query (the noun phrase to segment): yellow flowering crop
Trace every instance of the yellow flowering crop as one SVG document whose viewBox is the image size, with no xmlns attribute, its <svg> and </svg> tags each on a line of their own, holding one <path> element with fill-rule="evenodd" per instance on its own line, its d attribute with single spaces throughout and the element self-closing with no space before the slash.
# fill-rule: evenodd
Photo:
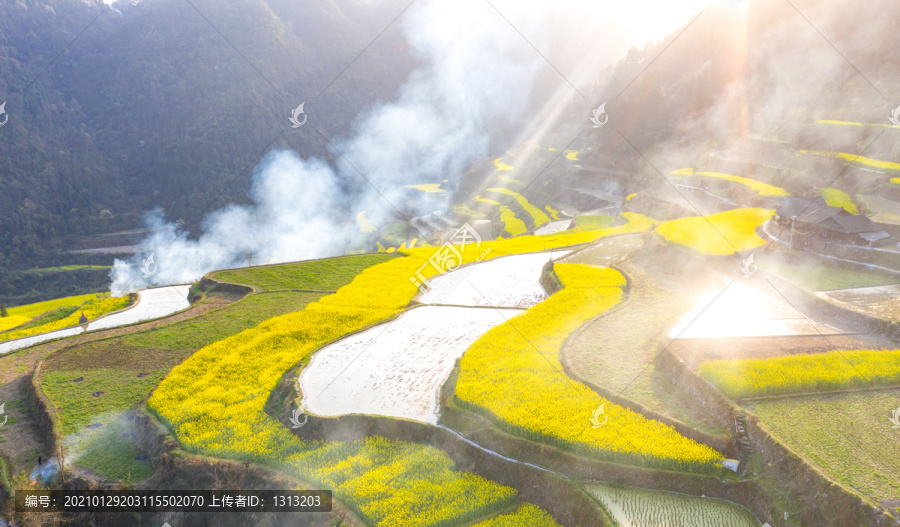
<svg viewBox="0 0 900 527">
<path fill-rule="evenodd" d="M 545 511 L 534 505 L 526 503 L 518 508 L 515 512 L 508 514 L 503 514 L 476 524 L 472 527 L 559 527 L 559 524 Z"/>
<path fill-rule="evenodd" d="M 96 298 L 95 293 L 62 298 L 9 308 L 8 312 L 10 316 L 23 316 L 31 319 L 46 312 L 62 307 L 78 306 L 91 299 Z"/>
<path fill-rule="evenodd" d="M 541 251 L 559 247 L 564 247 L 586 243 L 608 236 L 647 231 L 654 225 L 654 220 L 638 213 L 626 212 L 621 215 L 628 223 L 619 226 L 590 230 L 580 231 L 568 230 L 551 234 L 524 236 L 482 244 L 491 247 L 491 256 L 495 256 Z"/>
<path fill-rule="evenodd" d="M 549 212 L 553 219 L 554 220 L 560 220 L 559 216 L 558 215 L 558 209 L 554 209 L 551 205 L 545 205 L 545 209 Z"/>
<path fill-rule="evenodd" d="M 852 154 L 841 152 L 815 151 L 800 150 L 801 153 L 811 154 L 829 157 L 834 157 L 848 162 L 852 164 L 857 164 L 876 169 L 890 171 L 900 171 L 900 163 L 893 162 L 874 159 Z"/>
<path fill-rule="evenodd" d="M 149 408 L 168 424 L 186 450 L 219 457 L 246 460 L 277 467 L 314 484 L 333 489 L 338 497 L 375 525 L 446 525 L 466 522 L 510 504 L 515 498 L 515 491 L 477 476 L 454 471 L 452 460 L 438 450 L 409 443 L 370 438 L 354 443 L 308 442 L 300 440 L 264 412 L 266 400 L 286 372 L 307 355 L 330 341 L 384 320 L 402 310 L 417 292 L 410 279 L 434 249 L 410 249 L 419 256 L 397 258 L 364 270 L 348 285 L 299 312 L 277 317 L 200 350 L 176 368 L 161 383 L 149 400 Z M 423 275 L 436 273 L 428 266 L 424 267 Z M 468 258 L 477 258 L 473 251 L 466 251 Z"/>
<path fill-rule="evenodd" d="M 510 165 L 501 162 L 502 157 L 494 160 L 494 163 L 497 169 L 502 171 L 506 171 L 511 170 L 515 168 Z"/>
<path fill-rule="evenodd" d="M 481 218 L 485 217 L 485 215 L 468 207 L 467 205 L 463 204 L 453 205 L 453 210 L 458 214 L 469 217 L 476 218 Z"/>
<path fill-rule="evenodd" d="M 364 269 L 352 282 L 301 311 L 276 317 L 200 350 L 170 372 L 148 400 L 148 407 L 169 427 L 186 450 L 212 456 L 252 461 L 281 469 L 311 483 L 335 490 L 335 495 L 375 525 L 446 525 L 463 523 L 510 505 L 515 498 L 513 489 L 453 469 L 451 460 L 438 450 L 403 442 L 394 442 L 376 437 L 353 443 L 317 442 L 302 441 L 264 412 L 265 402 L 287 372 L 313 351 L 346 334 L 366 328 L 403 311 L 418 291 L 411 279 L 418 271 L 427 278 L 438 272 L 427 262 L 436 249 L 423 247 L 404 250 L 407 255 Z M 470 245 L 462 252 L 464 262 L 472 262 L 488 249 L 487 258 L 583 243 L 608 235 L 649 229 L 653 222 L 639 214 L 626 215 L 629 223 L 618 227 L 578 233 L 523 237 L 485 242 L 475 251 Z"/>
<path fill-rule="evenodd" d="M 377 230 L 371 222 L 365 215 L 366 211 L 362 211 L 357 214 L 356 218 L 356 222 L 358 226 L 360 234 L 361 233 L 375 232 Z"/>
<path fill-rule="evenodd" d="M 0 341 L 21 338 L 66 328 L 78 325 L 82 312 L 91 320 L 108 313 L 123 309 L 131 303 L 129 296 L 119 297 L 111 297 L 107 294 L 99 299 L 96 295 L 84 295 L 88 300 L 82 304 L 76 311 L 61 319 L 17 330 L 10 331 L 0 334 Z M 64 304 L 60 307 L 72 307 L 79 306 L 79 304 Z"/>
<path fill-rule="evenodd" d="M 487 191 L 501 193 L 513 197 L 532 218 L 536 227 L 537 227 L 550 222 L 550 217 L 541 210 L 533 205 L 522 195 L 509 189 L 503 188 L 489 188 Z"/>
<path fill-rule="evenodd" d="M 504 231 L 513 236 L 517 236 L 526 233 L 528 229 L 525 223 L 515 215 L 515 214 L 509 207 L 501 205 L 500 219 L 504 224 Z"/>
<path fill-rule="evenodd" d="M 446 193 L 445 189 L 440 188 L 441 183 L 427 183 L 429 184 L 408 185 L 403 188 L 410 188 L 414 189 L 419 190 L 426 193 Z"/>
<path fill-rule="evenodd" d="M 32 318 L 25 316 L 19 316 L 12 315 L 0 318 L 0 332 L 2 332 L 29 322 Z"/>
<path fill-rule="evenodd" d="M 859 211 L 856 205 L 854 204 L 850 195 L 845 192 L 832 188 L 825 188 L 821 194 L 827 205 L 842 208 L 852 214 L 859 214 Z"/>
<path fill-rule="evenodd" d="M 740 252 L 764 245 L 765 241 L 757 235 L 756 230 L 774 215 L 774 211 L 756 208 L 739 208 L 710 215 L 681 218 L 664 222 L 656 228 L 656 232 L 667 241 L 683 245 L 701 253 L 711 255 L 730 255 L 736 250 Z"/>
<path fill-rule="evenodd" d="M 566 337 L 586 322 L 613 307 L 623 298 L 624 277 L 617 270 L 578 264 L 557 264 L 554 269 L 565 287 L 548 299 L 505 323 L 493 328 L 472 345 L 462 357 L 456 388 L 457 399 L 466 407 L 488 412 L 502 427 L 528 438 L 619 462 L 639 463 L 674 469 L 710 470 L 724 457 L 712 449 L 682 436 L 670 427 L 610 402 L 565 374 L 558 359 L 561 347 Z M 591 419 L 597 408 L 602 409 L 601 426 L 593 427 Z"/>
<path fill-rule="evenodd" d="M 703 171 L 699 172 L 695 172 L 690 168 L 684 168 L 671 172 L 675 175 L 686 176 L 702 176 L 735 182 L 743 185 L 757 192 L 759 196 L 768 197 L 781 197 L 791 195 L 785 189 L 764 183 L 759 181 L 744 177 L 718 172 L 709 172 Z"/>
<path fill-rule="evenodd" d="M 900 351 L 845 350 L 825 353 L 794 355 L 772 358 L 704 362 L 699 369 L 700 375 L 730 397 L 737 398 L 825 390 L 836 390 L 859 387 L 900 384 Z"/>
<path fill-rule="evenodd" d="M 818 120 L 814 122 L 817 124 L 822 124 L 842 126 L 867 127 L 883 127 L 888 128 L 892 127 L 892 125 L 877 123 L 867 123 L 853 122 L 838 120 Z"/>
</svg>

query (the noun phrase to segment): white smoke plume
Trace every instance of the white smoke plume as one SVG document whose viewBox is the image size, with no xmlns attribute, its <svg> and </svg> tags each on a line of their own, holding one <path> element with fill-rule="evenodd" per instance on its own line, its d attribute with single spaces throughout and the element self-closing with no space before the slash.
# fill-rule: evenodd
<svg viewBox="0 0 900 527">
<path fill-rule="evenodd" d="M 191 282 L 210 270 L 243 266 L 250 262 L 254 264 L 296 260 L 338 252 L 346 235 L 332 217 L 336 211 L 342 209 L 342 195 L 330 168 L 318 159 L 303 160 L 291 151 L 277 151 L 268 155 L 257 169 L 251 194 L 254 205 L 233 205 L 208 215 L 201 226 L 205 233 L 197 240 L 190 240 L 171 223 L 166 223 L 158 211 L 148 214 L 146 222 L 155 232 L 141 243 L 149 251 L 131 261 L 116 260 L 111 273 L 113 280 L 111 291 L 117 295 L 148 285 L 161 285 Z M 143 265 L 144 260 L 152 253 L 153 264 Z"/>
<path fill-rule="evenodd" d="M 400 90 L 396 101 L 374 108 L 361 118 L 352 139 L 339 141 L 336 146 L 358 170 L 393 203 L 398 204 L 401 185 L 439 182 L 463 171 L 469 163 L 487 156 L 490 140 L 488 130 L 502 121 L 513 121 L 521 115 L 527 104 L 535 75 L 541 63 L 537 54 L 488 3 L 477 1 L 461 2 L 432 2 L 414 6 L 405 20 L 405 34 L 414 51 L 427 65 L 414 73 Z M 369 192 L 356 206 L 372 212 L 367 217 L 377 221 L 377 211 L 389 211 L 383 198 L 375 192 Z M 343 161 L 338 168 L 353 180 L 360 181 L 355 169 Z M 524 31 L 529 21 L 521 20 Z M 535 23 L 540 18 L 536 16 L 529 19 Z"/>
<path fill-rule="evenodd" d="M 524 112 L 540 60 L 527 43 L 484 1 L 470 0 L 454 2 L 435 1 L 417 3 L 404 15 L 403 30 L 415 54 L 424 63 L 400 89 L 395 102 L 378 106 L 358 118 L 352 137 L 334 141 L 341 155 L 336 169 L 317 159 L 303 160 L 291 152 L 271 152 L 256 170 L 252 195 L 253 205 L 228 207 L 206 216 L 202 224 L 203 233 L 198 240 L 190 240 L 157 212 L 149 214 L 146 222 L 155 232 L 142 242 L 143 252 L 126 261 L 116 260 L 111 275 L 111 292 L 121 294 L 151 285 L 192 282 L 210 270 L 254 264 L 276 263 L 341 254 L 352 232 L 336 224 L 347 224 L 362 209 L 376 223 L 404 204 L 399 196 L 404 185 L 452 180 L 471 163 L 489 153 L 490 129 L 500 121 L 514 122 Z M 356 191 L 351 196 L 340 194 L 339 181 L 352 182 Z M 151 253 L 157 269 L 141 266 Z M 360 173 L 376 188 L 361 180 Z M 531 26 L 529 34 L 538 34 Z"/>
</svg>

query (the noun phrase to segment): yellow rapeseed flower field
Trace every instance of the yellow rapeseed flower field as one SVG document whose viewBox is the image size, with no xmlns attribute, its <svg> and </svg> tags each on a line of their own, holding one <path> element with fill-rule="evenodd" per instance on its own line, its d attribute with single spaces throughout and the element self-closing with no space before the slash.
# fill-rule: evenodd
<svg viewBox="0 0 900 527">
<path fill-rule="evenodd" d="M 545 205 L 545 208 L 551 216 L 552 216 L 553 220 L 560 220 L 559 216 L 558 215 L 559 210 L 558 209 L 554 209 L 551 205 Z"/>
<path fill-rule="evenodd" d="M 583 231 L 573 231 L 569 230 L 551 234 L 525 236 L 485 243 L 482 247 L 486 245 L 490 247 L 492 257 L 503 255 L 515 254 L 540 251 L 586 243 L 608 236 L 647 231 L 654 225 L 654 220 L 638 213 L 626 212 L 621 215 L 628 223 L 619 226 Z"/>
<path fill-rule="evenodd" d="M 518 193 L 506 188 L 488 188 L 487 191 L 504 194 L 513 197 L 532 218 L 536 228 L 551 221 L 549 216 L 541 210 L 530 203 L 525 197 Z"/>
<path fill-rule="evenodd" d="M 865 167 L 892 172 L 896 172 L 900 171 L 900 163 L 869 158 L 853 154 L 842 152 L 816 151 L 800 150 L 801 153 L 818 155 L 828 157 L 833 157 L 855 164 L 863 165 Z"/>
<path fill-rule="evenodd" d="M 0 332 L 2 332 L 29 322 L 32 318 L 25 316 L 21 316 L 12 315 L 0 318 Z"/>
<path fill-rule="evenodd" d="M 441 183 L 427 183 L 429 184 L 407 185 L 403 188 L 410 188 L 414 189 L 419 190 L 426 193 L 446 193 L 445 189 L 440 188 Z"/>
<path fill-rule="evenodd" d="M 443 525 L 469 520 L 510 504 L 515 497 L 514 490 L 453 469 L 453 462 L 439 450 L 375 437 L 351 444 L 301 441 L 264 412 L 265 402 L 284 374 L 306 355 L 341 336 L 382 321 L 399 312 L 417 292 L 409 278 L 426 260 L 423 256 L 399 258 L 366 269 L 348 285 L 299 312 L 280 316 L 202 349 L 172 371 L 149 399 L 149 407 L 170 427 L 186 450 L 213 456 L 253 461 L 279 468 L 312 483 L 333 489 L 338 497 L 375 525 Z M 433 249 L 411 249 L 421 255 L 430 255 Z"/>
<path fill-rule="evenodd" d="M 664 222 L 657 226 L 656 232 L 667 241 L 685 246 L 704 254 L 713 255 L 730 255 L 736 251 L 745 251 L 765 244 L 765 240 L 757 235 L 756 230 L 774 215 L 774 211 L 760 208 L 739 208 L 710 215 L 681 218 Z"/>
<path fill-rule="evenodd" d="M 701 376 L 727 395 L 734 398 L 740 398 L 814 391 L 837 390 L 851 388 L 900 384 L 900 350 L 884 351 L 862 350 L 844 350 L 824 353 L 785 356 L 775 358 L 714 361 L 704 362 L 698 370 Z"/>
<path fill-rule="evenodd" d="M 852 214 L 859 214 L 859 211 L 857 207 L 854 203 L 850 195 L 845 192 L 832 188 L 827 188 L 822 191 L 821 195 L 828 206 L 839 207 L 844 209 Z"/>
<path fill-rule="evenodd" d="M 515 213 L 509 207 L 501 205 L 500 208 L 501 209 L 500 218 L 504 225 L 504 231 L 513 236 L 517 236 L 526 233 L 528 229 L 525 223 L 515 215 Z"/>
<path fill-rule="evenodd" d="M 30 319 L 49 311 L 62 307 L 78 306 L 91 299 L 96 298 L 96 294 L 87 294 L 62 298 L 9 308 L 8 311 L 11 316 L 23 316 Z"/>
<path fill-rule="evenodd" d="M 690 168 L 683 168 L 672 172 L 673 175 L 688 176 L 702 176 L 735 182 L 743 185 L 757 192 L 759 196 L 768 197 L 781 197 L 791 195 L 785 189 L 768 184 L 752 179 L 725 173 L 700 171 L 696 172 Z"/>
<path fill-rule="evenodd" d="M 502 157 L 494 160 L 494 163 L 497 169 L 502 171 L 506 171 L 511 170 L 515 168 L 510 165 L 501 162 Z"/>
<path fill-rule="evenodd" d="M 561 347 L 566 337 L 586 322 L 613 307 L 623 299 L 624 278 L 617 270 L 578 264 L 558 264 L 553 268 L 565 287 L 548 299 L 505 323 L 493 328 L 472 345 L 462 357 L 455 395 L 464 406 L 490 414 L 503 428 L 522 436 L 613 461 L 647 464 L 664 468 L 706 471 L 714 469 L 723 456 L 709 447 L 683 437 L 670 427 L 610 402 L 565 374 L 558 358 Z M 602 408 L 602 426 L 593 427 L 591 419 L 597 408 Z"/>
<path fill-rule="evenodd" d="M 559 524 L 547 513 L 538 507 L 531 504 L 524 504 L 518 508 L 515 512 L 508 514 L 503 514 L 476 524 L 473 527 L 559 527 Z"/>
<path fill-rule="evenodd" d="M 866 123 L 854 122 L 838 120 L 818 120 L 814 123 L 819 124 L 833 125 L 840 126 L 869 127 L 879 127 L 890 128 L 893 126 L 888 124 L 874 123 Z"/>
<path fill-rule="evenodd" d="M 9 340 L 30 336 L 75 326 L 77 326 L 82 312 L 91 320 L 108 313 L 122 309 L 128 306 L 131 302 L 129 296 L 119 297 L 111 297 L 104 293 L 100 298 L 93 294 L 47 302 L 41 304 L 50 305 L 61 304 L 56 307 L 50 307 L 51 310 L 66 307 L 77 308 L 74 312 L 62 318 L 34 326 L 6 332 L 0 334 L 0 341 Z M 81 303 L 72 303 L 74 299 L 82 299 L 87 299 Z M 68 301 L 63 303 L 60 301 Z"/>
<path fill-rule="evenodd" d="M 383 321 L 401 312 L 418 292 L 411 279 L 420 268 L 425 278 L 438 272 L 426 262 L 434 254 L 435 248 L 405 249 L 406 255 L 366 269 L 345 287 L 298 312 L 276 317 L 200 350 L 170 372 L 148 400 L 148 407 L 169 427 L 186 450 L 211 456 L 252 461 L 280 469 L 308 482 L 334 490 L 337 497 L 375 525 L 445 525 L 464 522 L 508 506 L 515 498 L 513 489 L 453 469 L 451 460 L 440 451 L 408 443 L 372 438 L 352 443 L 302 441 L 264 412 L 267 398 L 288 371 L 313 351 L 342 336 Z M 614 234 L 647 230 L 653 223 L 645 217 L 634 214 L 626 216 L 630 223 L 617 227 L 577 233 L 533 236 L 483 242 L 476 252 L 469 246 L 463 251 L 464 263 L 473 261 L 490 248 L 487 258 L 577 244 Z"/>
</svg>

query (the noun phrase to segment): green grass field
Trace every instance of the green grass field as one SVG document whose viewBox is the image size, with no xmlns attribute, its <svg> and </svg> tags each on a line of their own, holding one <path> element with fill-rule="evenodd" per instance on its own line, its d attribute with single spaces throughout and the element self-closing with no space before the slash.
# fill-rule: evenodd
<svg viewBox="0 0 900 527">
<path fill-rule="evenodd" d="M 621 526 L 632 527 L 687 526 L 696 527 L 758 527 L 758 523 L 749 512 L 744 509 L 724 501 L 663 492 L 599 485 L 587 486 L 589 492 L 602 502 L 604 506 Z"/>
<path fill-rule="evenodd" d="M 138 448 L 133 441 L 134 429 L 133 422 L 134 412 L 129 411 L 106 414 L 92 420 L 95 428 L 87 428 L 66 438 L 65 445 L 68 461 L 104 477 L 120 480 L 141 481 L 152 475 L 153 469 L 151 462 Z"/>
<path fill-rule="evenodd" d="M 900 389 L 880 391 L 790 397 L 754 402 L 746 408 L 755 412 L 764 426 L 789 447 L 822 470 L 833 479 L 878 501 L 900 499 L 900 465 L 897 461 L 897 453 L 900 449 L 900 433 L 892 427 L 891 414 L 900 404 Z"/>
<path fill-rule="evenodd" d="M 148 476 L 147 461 L 135 459 L 136 448 L 117 430 L 127 426 L 128 410 L 145 399 L 171 369 L 200 348 L 255 326 L 272 317 L 301 310 L 307 305 L 348 283 L 364 268 L 397 256 L 378 254 L 224 271 L 215 274 L 217 279 L 256 286 L 263 291 L 249 295 L 224 307 L 168 325 L 141 332 L 66 348 L 50 358 L 44 365 L 41 386 L 56 408 L 66 443 L 76 454 L 72 458 L 76 464 L 107 478 L 120 479 L 128 475 L 135 481 Z M 323 293 L 300 292 L 296 290 L 319 290 Z"/>
<path fill-rule="evenodd" d="M 95 415 L 127 409 L 143 400 L 170 369 L 198 349 L 258 324 L 268 318 L 303 309 L 307 304 L 321 298 L 322 294 L 284 291 L 251 295 L 226 307 L 169 325 L 138 333 L 75 346 L 61 351 L 45 363 L 42 387 L 59 409 L 63 433 L 72 433 L 89 423 Z M 103 392 L 102 396 L 93 396 L 98 392 Z M 82 378 L 77 384 L 72 380 Z"/>
<path fill-rule="evenodd" d="M 79 434 L 68 440 L 80 453 L 75 463 L 104 477 L 120 479 L 128 473 L 135 480 L 146 476 L 146 462 L 134 459 L 135 446 L 128 441 L 117 440 L 101 451 L 96 450 L 109 442 L 104 439 L 86 441 L 82 437 L 102 436 L 109 423 L 119 422 L 126 411 L 146 398 L 168 372 L 197 349 L 256 325 L 268 318 L 299 310 L 322 297 L 324 293 L 282 291 L 254 294 L 222 308 L 169 325 L 142 332 L 76 346 L 63 350 L 46 362 L 41 387 L 57 408 L 63 434 Z M 93 424 L 102 424 L 99 429 L 84 428 Z"/>
<path fill-rule="evenodd" d="M 213 274 L 214 278 L 221 281 L 244 284 L 254 286 L 264 291 L 293 290 L 333 291 L 346 284 L 359 272 L 369 266 L 386 261 L 397 256 L 393 254 L 365 254 L 336 259 L 328 259 L 300 262 L 281 265 L 220 271 Z"/>
</svg>

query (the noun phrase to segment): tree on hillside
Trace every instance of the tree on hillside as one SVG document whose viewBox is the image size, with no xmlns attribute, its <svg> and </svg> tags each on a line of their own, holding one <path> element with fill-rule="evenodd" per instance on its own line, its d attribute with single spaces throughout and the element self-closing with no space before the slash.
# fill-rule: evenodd
<svg viewBox="0 0 900 527">
<path fill-rule="evenodd" d="M 1 304 L 0 305 L 0 317 L 8 317 L 9 315 L 5 303 Z"/>
</svg>

